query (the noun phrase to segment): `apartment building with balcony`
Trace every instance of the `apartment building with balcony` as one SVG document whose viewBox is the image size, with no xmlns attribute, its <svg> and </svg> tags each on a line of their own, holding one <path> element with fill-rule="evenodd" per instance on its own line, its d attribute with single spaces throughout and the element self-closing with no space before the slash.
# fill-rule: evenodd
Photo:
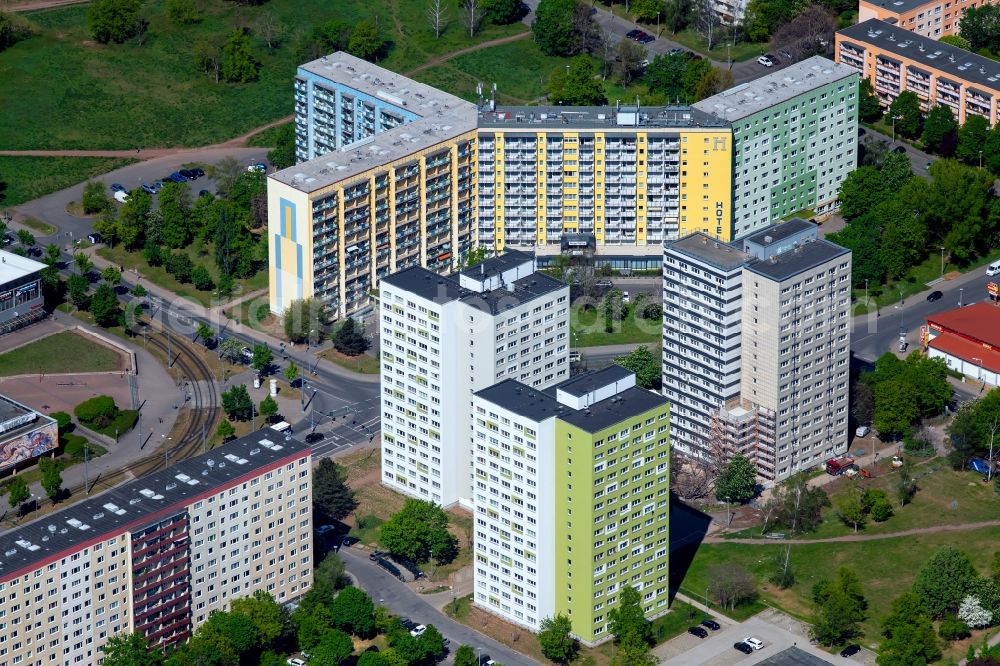
<svg viewBox="0 0 1000 666">
<path fill-rule="evenodd" d="M 934 105 L 948 105 L 960 124 L 971 114 L 983 116 L 992 125 L 997 122 L 1000 97 L 1000 63 L 965 50 L 910 31 L 898 26 L 873 18 L 836 33 L 836 58 L 838 62 L 851 67 L 870 80 L 882 105 L 887 108 L 902 91 L 913 91 L 920 100 L 921 109 L 926 112 Z"/>
<path fill-rule="evenodd" d="M 472 393 L 509 377 L 538 390 L 565 380 L 569 375 L 568 350 L 569 285 L 538 271 L 534 255 L 511 251 L 446 277 L 420 267 L 407 268 L 382 279 L 379 316 L 382 358 L 382 481 L 388 487 L 408 495 L 443 505 L 472 506 L 469 407 Z"/>
<path fill-rule="evenodd" d="M 607 621 L 625 585 L 639 589 L 648 618 L 665 613 L 668 601 L 669 495 L 669 409 L 664 397 L 636 387 L 634 374 L 617 365 L 579 376 L 542 390 L 509 378 L 472 395 L 472 450 L 474 478 L 475 546 L 474 603 L 485 610 L 535 632 L 544 618 L 563 613 L 571 619 L 573 634 L 589 646 L 611 638 Z"/>
<path fill-rule="evenodd" d="M 532 248 L 541 253 L 558 253 L 562 233 L 594 235 L 598 253 L 643 252 L 659 253 L 663 242 L 698 230 L 724 240 L 731 240 L 731 132 L 726 122 L 689 107 L 483 107 L 478 115 L 478 242 L 494 248 Z"/>
<path fill-rule="evenodd" d="M 748 256 L 740 249 L 701 233 L 696 233 L 665 245 L 663 263 L 663 306 L 662 387 L 671 407 L 671 436 L 673 449 L 692 457 L 705 457 L 708 453 L 710 415 L 721 405 L 738 396 L 740 391 L 742 274 Z"/>
<path fill-rule="evenodd" d="M 763 480 L 778 481 L 847 450 L 849 350 L 850 251 L 820 238 L 815 224 L 796 218 L 749 234 L 727 246 L 698 235 L 665 246 L 664 261 L 663 391 L 671 405 L 674 444 L 680 452 L 700 459 L 743 452 L 754 461 Z"/>
<path fill-rule="evenodd" d="M 840 184 L 857 165 L 858 75 L 850 68 L 817 55 L 695 103 L 694 108 L 731 122 L 734 142 L 732 173 L 733 187 L 733 238 L 743 236 L 808 208 L 822 214 L 837 208 Z"/>
<path fill-rule="evenodd" d="M 296 80 L 297 125 L 308 129 L 297 136 L 297 149 L 307 161 L 268 176 L 268 215 L 270 310 L 280 315 L 292 300 L 314 297 L 324 302 L 333 317 L 349 316 L 373 307 L 372 295 L 381 277 L 410 266 L 422 266 L 437 272 L 449 272 L 475 244 L 475 106 L 449 94 L 411 80 L 342 52 L 303 65 Z"/>
<path fill-rule="evenodd" d="M 264 590 L 281 603 L 297 598 L 310 589 L 312 578 L 311 472 L 309 447 L 269 430 L 257 432 L 59 510 L 0 535 L 0 664 L 96 664 L 103 660 L 103 646 L 111 635 L 140 632 L 153 647 L 161 650 L 185 641 L 213 610 L 227 610 L 231 601 Z"/>
<path fill-rule="evenodd" d="M 858 0 L 858 23 L 874 18 L 929 38 L 936 40 L 943 36 L 959 34 L 959 21 L 968 9 L 993 4 L 988 0 Z"/>
</svg>

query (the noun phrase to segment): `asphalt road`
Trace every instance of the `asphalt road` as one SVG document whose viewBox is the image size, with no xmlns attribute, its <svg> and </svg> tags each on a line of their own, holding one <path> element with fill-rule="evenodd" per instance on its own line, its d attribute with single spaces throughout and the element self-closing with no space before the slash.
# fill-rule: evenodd
<svg viewBox="0 0 1000 666">
<path fill-rule="evenodd" d="M 408 617 L 416 623 L 433 624 L 451 643 L 451 651 L 464 644 L 481 649 L 483 654 L 489 654 L 492 659 L 506 666 L 530 666 L 538 663 L 524 655 L 520 654 L 464 625 L 452 620 L 439 611 L 395 578 L 368 560 L 367 552 L 348 547 L 339 551 L 347 570 L 357 582 L 358 586 L 367 592 L 377 603 L 385 606 L 394 614 Z"/>
</svg>

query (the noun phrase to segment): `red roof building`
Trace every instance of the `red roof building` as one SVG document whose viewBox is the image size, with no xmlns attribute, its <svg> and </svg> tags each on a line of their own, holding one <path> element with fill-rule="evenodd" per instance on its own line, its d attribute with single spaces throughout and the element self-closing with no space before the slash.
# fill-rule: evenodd
<svg viewBox="0 0 1000 666">
<path fill-rule="evenodd" d="M 942 358 L 949 367 L 960 372 L 968 378 L 996 386 L 1000 377 L 1000 308 L 990 303 L 982 302 L 936 314 L 928 318 L 928 355 L 932 358 Z"/>
</svg>

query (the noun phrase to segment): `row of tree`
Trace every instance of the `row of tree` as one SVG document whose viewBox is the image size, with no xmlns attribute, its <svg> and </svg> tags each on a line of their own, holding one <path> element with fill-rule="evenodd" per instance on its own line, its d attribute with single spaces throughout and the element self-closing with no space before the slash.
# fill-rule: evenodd
<svg viewBox="0 0 1000 666">
<path fill-rule="evenodd" d="M 878 358 L 872 371 L 861 373 L 854 388 L 852 410 L 856 420 L 862 424 L 872 423 L 883 439 L 901 438 L 911 433 L 914 425 L 921 419 L 933 417 L 941 414 L 952 397 L 952 390 L 947 381 L 947 367 L 941 359 L 930 359 L 919 351 L 914 351 L 902 360 L 892 353 L 887 353 Z"/>
<path fill-rule="evenodd" d="M 992 190 L 993 178 L 985 171 L 966 166 L 954 160 L 938 160 L 929 169 L 930 180 L 913 176 L 906 154 L 887 152 L 876 144 L 867 143 L 865 159 L 872 159 L 848 175 L 840 189 L 841 213 L 850 222 L 843 230 L 829 236 L 829 240 L 853 250 L 853 283 L 856 288 L 871 282 L 876 289 L 887 279 L 899 279 L 905 277 L 909 269 L 926 259 L 931 252 L 943 247 L 950 261 L 963 266 L 997 245 L 997 234 L 1000 229 L 1000 204 Z"/>
</svg>

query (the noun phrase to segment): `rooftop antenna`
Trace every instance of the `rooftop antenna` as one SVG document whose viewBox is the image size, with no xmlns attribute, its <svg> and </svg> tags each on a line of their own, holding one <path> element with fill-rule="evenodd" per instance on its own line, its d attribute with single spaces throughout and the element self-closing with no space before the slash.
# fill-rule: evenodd
<svg viewBox="0 0 1000 666">
<path fill-rule="evenodd" d="M 634 125 L 637 127 L 639 123 L 640 107 L 640 99 L 638 94 L 636 97 L 636 111 Z"/>
<path fill-rule="evenodd" d="M 479 107 L 481 108 L 483 104 L 483 84 L 481 81 L 477 81 L 476 90 L 478 102 Z"/>
<path fill-rule="evenodd" d="M 496 101 L 496 94 L 497 86 L 495 82 L 491 85 L 491 93 L 490 108 L 491 112 L 495 111 Z"/>
</svg>

